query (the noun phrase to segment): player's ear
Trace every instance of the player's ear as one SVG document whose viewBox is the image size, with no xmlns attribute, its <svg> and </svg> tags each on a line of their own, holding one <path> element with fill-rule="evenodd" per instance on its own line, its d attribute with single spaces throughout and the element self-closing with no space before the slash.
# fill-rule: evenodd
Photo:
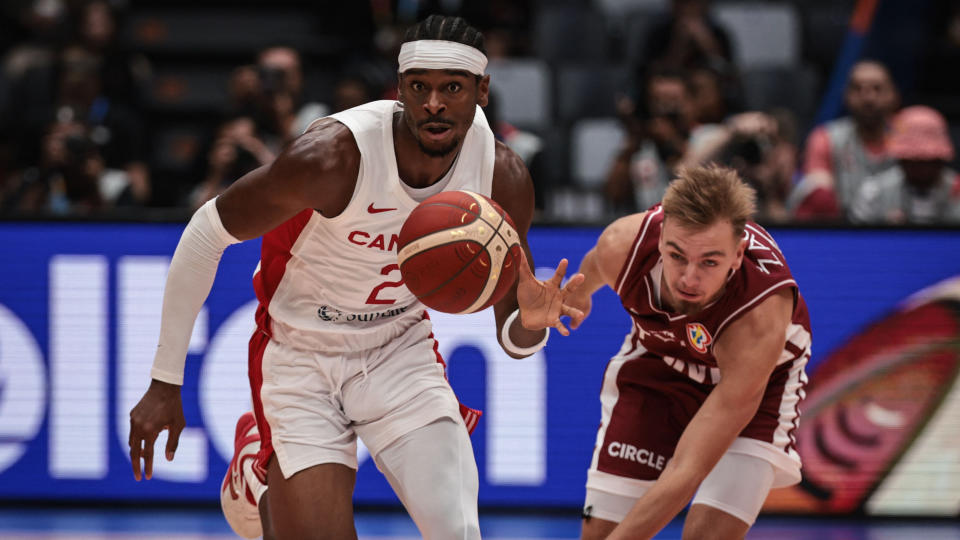
<svg viewBox="0 0 960 540">
<path fill-rule="evenodd" d="M 737 244 L 737 248 L 735 254 L 735 260 L 732 269 L 737 270 L 741 266 L 743 258 L 747 244 L 747 237 L 745 236 L 739 240 Z"/>
<path fill-rule="evenodd" d="M 404 102 L 403 87 L 403 74 L 398 72 L 397 95 L 397 99 L 402 103 Z"/>
<path fill-rule="evenodd" d="M 486 107 L 488 103 L 489 91 L 489 87 L 490 75 L 485 75 L 478 79 L 477 104 L 482 107 Z"/>
</svg>

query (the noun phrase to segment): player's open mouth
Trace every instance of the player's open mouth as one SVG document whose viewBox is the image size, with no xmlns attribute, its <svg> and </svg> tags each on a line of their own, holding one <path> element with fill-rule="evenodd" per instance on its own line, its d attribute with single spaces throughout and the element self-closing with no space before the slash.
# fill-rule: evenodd
<svg viewBox="0 0 960 540">
<path fill-rule="evenodd" d="M 423 130 L 425 131 L 425 137 L 431 140 L 439 141 L 447 138 L 452 132 L 450 126 L 446 124 L 431 123 L 423 126 Z"/>
</svg>

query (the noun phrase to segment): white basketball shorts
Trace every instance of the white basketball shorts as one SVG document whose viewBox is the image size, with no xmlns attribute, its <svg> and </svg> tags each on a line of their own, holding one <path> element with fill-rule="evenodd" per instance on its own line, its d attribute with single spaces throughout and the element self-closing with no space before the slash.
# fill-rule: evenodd
<svg viewBox="0 0 960 540">
<path fill-rule="evenodd" d="M 278 342 L 260 332 L 251 339 L 250 368 L 255 411 L 261 433 L 261 450 L 258 456 L 258 465 L 264 468 L 274 453 L 285 479 L 311 466 L 328 463 L 338 463 L 357 469 L 357 435 L 374 456 L 401 436 L 444 417 L 463 424 L 457 400 L 446 379 L 431 332 L 431 322 L 425 320 L 417 323 L 397 338 L 381 348 L 338 354 L 300 350 Z M 258 367 L 262 381 L 257 389 L 256 371 Z"/>
</svg>

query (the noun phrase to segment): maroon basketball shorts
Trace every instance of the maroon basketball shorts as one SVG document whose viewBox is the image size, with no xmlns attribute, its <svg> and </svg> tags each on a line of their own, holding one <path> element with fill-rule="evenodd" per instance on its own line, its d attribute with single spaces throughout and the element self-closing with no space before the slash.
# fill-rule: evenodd
<svg viewBox="0 0 960 540">
<path fill-rule="evenodd" d="M 588 475 L 587 488 L 617 495 L 639 498 L 659 476 L 671 458 L 681 434 L 707 397 L 713 386 L 693 379 L 687 373 L 697 373 L 678 359 L 666 359 L 646 353 L 627 358 L 618 355 L 611 360 L 605 373 L 601 394 L 602 418 Z M 804 371 L 807 355 L 798 359 L 785 361 L 774 369 L 757 414 L 730 447 L 727 452 L 752 456 L 769 462 L 774 468 L 773 487 L 792 485 L 800 480 L 800 459 L 796 451 L 793 437 L 799 418 L 799 407 L 806 378 Z"/>
</svg>

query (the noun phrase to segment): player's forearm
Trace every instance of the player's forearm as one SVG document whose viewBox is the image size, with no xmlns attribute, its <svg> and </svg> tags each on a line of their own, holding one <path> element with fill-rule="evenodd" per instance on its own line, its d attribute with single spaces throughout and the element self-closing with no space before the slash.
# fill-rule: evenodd
<svg viewBox="0 0 960 540">
<path fill-rule="evenodd" d="M 194 322 L 211 289 L 222 252 L 230 244 L 239 242 L 224 229 L 217 213 L 214 198 L 195 213 L 180 239 L 172 260 L 165 285 L 159 342 L 151 372 L 152 379 L 172 384 L 182 385 L 185 359 Z"/>
<path fill-rule="evenodd" d="M 668 465 L 657 482 L 635 504 L 626 517 L 607 538 L 607 540 L 636 540 L 652 538 L 680 512 L 695 493 L 700 481 L 688 471 Z"/>
<path fill-rule="evenodd" d="M 597 248 L 595 247 L 586 253 L 581 263 L 578 271 L 584 275 L 584 281 L 575 292 L 575 296 L 590 296 L 606 284 L 607 280 L 599 263 L 599 258 Z"/>
</svg>

